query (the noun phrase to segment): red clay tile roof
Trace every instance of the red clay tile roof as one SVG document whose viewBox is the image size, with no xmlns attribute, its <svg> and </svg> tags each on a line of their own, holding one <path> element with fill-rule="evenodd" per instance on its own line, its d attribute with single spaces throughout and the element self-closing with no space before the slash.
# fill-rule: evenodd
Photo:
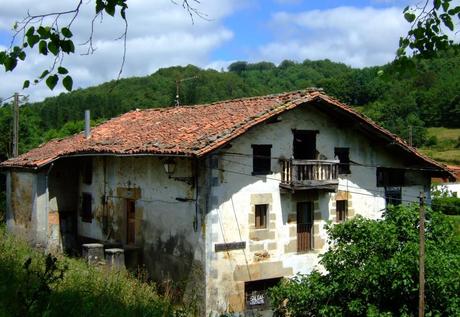
<svg viewBox="0 0 460 317">
<path fill-rule="evenodd" d="M 53 140 L 16 158 L 13 158 L 1 163 L 0 167 L 39 168 L 61 157 L 82 154 L 114 154 L 118 155 L 157 154 L 195 156 L 199 157 L 207 154 L 246 132 L 250 128 L 279 114 L 303 104 L 318 100 L 323 101 L 324 106 L 329 106 L 347 113 L 377 134 L 391 140 L 405 150 L 426 162 L 429 166 L 447 171 L 444 166 L 424 156 L 409 146 L 401 139 L 375 123 L 360 113 L 317 90 L 304 90 L 281 94 L 231 100 L 203 105 L 174 107 L 132 111 L 110 120 L 92 129 L 90 139 L 85 139 L 83 133 L 58 140 Z"/>
</svg>

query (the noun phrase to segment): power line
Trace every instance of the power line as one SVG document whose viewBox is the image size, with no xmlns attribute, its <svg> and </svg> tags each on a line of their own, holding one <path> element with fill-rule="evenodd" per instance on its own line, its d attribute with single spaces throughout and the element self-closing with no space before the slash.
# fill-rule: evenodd
<svg viewBox="0 0 460 317">
<path fill-rule="evenodd" d="M 255 178 L 262 179 L 260 180 L 267 179 L 277 181 L 281 181 L 277 178 L 271 177 L 264 175 L 263 176 L 244 173 L 242 172 L 219 168 L 210 168 L 212 169 L 219 170 L 219 171 L 231 173 L 245 176 Z M 385 199 L 389 197 L 390 196 L 385 196 L 384 192 L 383 197 L 369 193 L 358 192 L 358 191 L 347 190 L 347 192 L 364 196 L 376 198 L 381 198 Z M 414 198 L 414 200 L 401 199 L 392 197 L 393 200 L 402 201 L 400 202 L 412 203 L 416 202 L 419 197 L 420 196 L 408 195 L 406 193 L 405 197 L 406 196 Z M 366 191 L 370 192 L 374 192 L 377 194 L 382 195 L 380 191 L 369 189 L 362 187 L 353 187 L 352 185 L 352 188 L 365 190 Z M 431 204 L 431 206 L 441 206 L 436 204 L 435 204 Z M 345 185 L 337 185 L 340 186 L 347 186 Z"/>
<path fill-rule="evenodd" d="M 390 168 L 403 170 L 422 171 L 429 171 L 433 172 L 438 171 L 445 171 L 444 169 L 438 168 L 427 168 L 405 167 L 399 167 L 380 165 L 374 165 L 361 163 L 353 161 L 351 161 L 347 163 L 337 163 L 340 165 L 349 165 L 361 167 L 372 168 Z M 257 155 L 245 153 L 231 152 L 222 152 L 222 154 L 233 156 L 238 156 L 262 158 L 278 160 L 287 160 L 287 158 L 285 157 L 281 157 L 261 155 Z"/>
</svg>

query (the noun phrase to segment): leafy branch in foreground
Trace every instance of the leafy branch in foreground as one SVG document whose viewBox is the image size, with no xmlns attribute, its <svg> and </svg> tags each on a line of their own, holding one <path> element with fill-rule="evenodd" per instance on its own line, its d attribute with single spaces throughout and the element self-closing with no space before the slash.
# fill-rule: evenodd
<svg viewBox="0 0 460 317">
<path fill-rule="evenodd" d="M 44 80 L 49 89 L 54 89 L 60 80 L 63 86 L 67 91 L 71 91 L 73 87 L 73 81 L 68 69 L 63 66 L 64 55 L 75 54 L 75 45 L 73 40 L 72 25 L 79 15 L 83 0 L 79 0 L 73 9 L 34 15 L 27 12 L 26 17 L 14 24 L 10 47 L 6 50 L 0 52 L 0 65 L 3 65 L 6 72 L 14 70 L 20 61 L 25 61 L 29 52 L 35 50 L 39 55 L 52 57 L 51 65 L 44 70 L 33 81 L 34 85 Z M 124 31 L 117 39 L 123 40 L 123 47 L 122 60 L 117 79 L 121 77 L 126 58 L 128 23 L 126 15 L 128 0 L 95 0 L 95 14 L 91 21 L 89 38 L 82 44 L 88 46 L 85 55 L 94 54 L 93 38 L 96 20 L 106 14 L 114 17 L 118 10 L 124 24 Z M 194 15 L 204 18 L 206 16 L 190 3 L 199 4 L 199 0 L 182 0 L 182 6 L 189 14 L 192 20 Z M 28 88 L 32 81 L 28 79 L 23 82 L 23 89 Z M 170 2 L 177 4 L 174 0 Z"/>
<path fill-rule="evenodd" d="M 460 5 L 455 5 L 452 0 L 425 0 L 422 5 L 408 6 L 402 11 L 407 22 L 411 23 L 411 27 L 406 36 L 400 38 L 399 47 L 397 54 L 398 58 L 405 58 L 409 49 L 416 55 L 423 57 L 432 57 L 438 50 L 444 50 L 454 43 L 450 36 L 446 32 L 454 32 L 457 25 L 460 19 Z"/>
</svg>

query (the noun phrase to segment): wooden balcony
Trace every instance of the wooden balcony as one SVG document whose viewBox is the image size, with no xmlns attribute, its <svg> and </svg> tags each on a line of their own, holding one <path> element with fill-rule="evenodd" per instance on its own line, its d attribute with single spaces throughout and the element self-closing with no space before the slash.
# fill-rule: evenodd
<svg viewBox="0 0 460 317">
<path fill-rule="evenodd" d="M 338 186 L 338 172 L 339 160 L 302 160 L 290 159 L 290 160 L 281 160 L 282 168 L 282 177 L 280 185 L 281 188 L 292 190 L 299 190 L 320 189 L 328 191 L 336 191 Z"/>
</svg>

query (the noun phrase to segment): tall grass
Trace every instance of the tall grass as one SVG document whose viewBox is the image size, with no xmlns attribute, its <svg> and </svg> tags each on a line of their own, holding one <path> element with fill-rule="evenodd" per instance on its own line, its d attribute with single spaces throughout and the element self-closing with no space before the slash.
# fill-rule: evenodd
<svg viewBox="0 0 460 317">
<path fill-rule="evenodd" d="M 54 268 L 47 265 L 47 256 L 43 253 L 28 246 L 26 242 L 19 240 L 6 232 L 4 226 L 0 226 L 0 316 L 103 316 L 107 317 L 116 316 L 177 316 L 179 312 L 175 310 L 169 301 L 158 295 L 153 285 L 137 280 L 124 271 L 112 271 L 102 267 L 93 267 L 80 260 L 67 258 L 63 256 L 58 257 Z M 30 267 L 24 265 L 31 258 Z"/>
</svg>

